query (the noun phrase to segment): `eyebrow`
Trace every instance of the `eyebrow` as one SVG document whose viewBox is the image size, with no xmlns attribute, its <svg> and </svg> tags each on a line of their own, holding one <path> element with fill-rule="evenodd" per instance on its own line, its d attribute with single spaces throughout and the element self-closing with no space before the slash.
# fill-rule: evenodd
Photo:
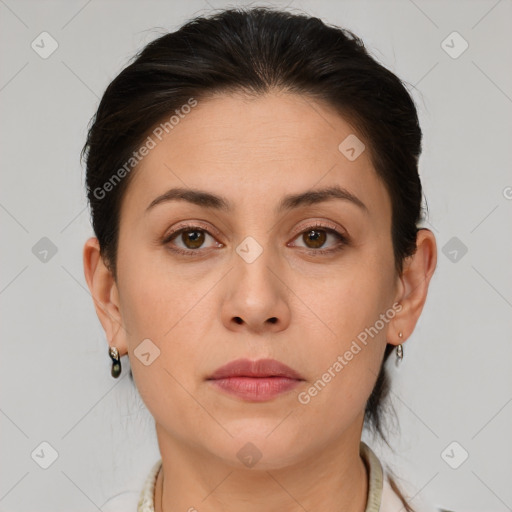
<svg viewBox="0 0 512 512">
<path fill-rule="evenodd" d="M 369 213 L 367 206 L 356 196 L 344 188 L 336 185 L 324 188 L 311 190 L 301 193 L 286 195 L 278 205 L 275 212 L 277 214 L 296 209 L 302 206 L 307 206 L 335 199 L 346 201 L 351 203 L 357 206 L 366 213 Z M 202 190 L 178 187 L 170 189 L 153 200 L 146 209 L 146 213 L 157 205 L 171 201 L 178 200 L 182 200 L 202 207 L 229 212 L 233 211 L 233 207 L 231 203 L 227 198 Z"/>
</svg>

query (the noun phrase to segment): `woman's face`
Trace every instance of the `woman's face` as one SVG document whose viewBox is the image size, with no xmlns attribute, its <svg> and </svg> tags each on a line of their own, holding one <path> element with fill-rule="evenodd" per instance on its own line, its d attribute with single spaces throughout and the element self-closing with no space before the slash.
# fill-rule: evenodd
<svg viewBox="0 0 512 512">
<path fill-rule="evenodd" d="M 124 329 L 111 328 L 111 344 L 128 354 L 138 389 L 162 435 L 236 465 L 242 464 L 236 453 L 255 450 L 263 455 L 259 467 L 272 468 L 290 464 L 347 439 L 360 439 L 365 405 L 375 383 L 384 352 L 388 331 L 395 340 L 403 283 L 395 273 L 391 235 L 391 203 L 386 190 L 372 166 L 368 149 L 362 151 L 353 128 L 330 108 L 301 96 L 275 93 L 256 99 L 228 95 L 200 102 L 163 137 L 138 165 L 122 203 L 117 265 L 118 277 L 112 296 Z M 206 379 L 219 367 L 238 358 L 279 360 L 299 373 L 303 378 L 292 389 L 259 401 L 230 394 Z M 211 199 L 198 203 L 184 198 L 152 202 L 174 187 L 216 196 L 226 203 Z M 354 199 L 311 193 L 333 187 L 347 191 Z M 184 228 L 189 230 L 172 238 L 171 233 Z"/>
</svg>

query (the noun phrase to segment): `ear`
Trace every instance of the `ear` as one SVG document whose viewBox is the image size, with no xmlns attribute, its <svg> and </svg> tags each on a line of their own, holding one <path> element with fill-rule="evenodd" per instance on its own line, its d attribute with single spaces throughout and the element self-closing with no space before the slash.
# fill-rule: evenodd
<svg viewBox="0 0 512 512">
<path fill-rule="evenodd" d="M 401 344 L 411 335 L 419 318 L 426 300 L 429 284 L 437 263 L 437 247 L 434 234 L 424 227 L 418 230 L 416 241 L 416 253 L 405 259 L 403 273 L 399 278 L 400 282 L 396 299 L 403 307 L 394 319 L 394 332 L 390 332 L 388 343 L 395 345 Z M 399 338 L 398 333 L 403 332 L 403 337 Z"/>
<path fill-rule="evenodd" d="M 87 240 L 84 246 L 83 255 L 84 274 L 95 306 L 96 312 L 105 332 L 110 346 L 115 346 L 118 350 L 121 356 L 127 354 L 127 350 L 126 331 L 123 325 L 121 312 L 119 306 L 119 297 L 117 285 L 110 270 L 106 266 L 100 253 L 100 246 L 97 238 L 93 237 Z"/>
</svg>

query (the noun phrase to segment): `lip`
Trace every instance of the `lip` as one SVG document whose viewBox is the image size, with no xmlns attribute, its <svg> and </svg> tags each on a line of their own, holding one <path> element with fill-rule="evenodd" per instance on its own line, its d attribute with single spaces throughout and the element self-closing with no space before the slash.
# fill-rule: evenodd
<svg viewBox="0 0 512 512">
<path fill-rule="evenodd" d="M 300 374 L 288 366 L 274 359 L 261 359 L 254 361 L 247 359 L 237 359 L 217 369 L 207 380 L 214 380 L 233 377 L 252 377 L 256 378 L 273 377 L 282 377 L 294 380 L 305 380 Z"/>
<path fill-rule="evenodd" d="M 238 359 L 218 368 L 207 380 L 218 389 L 229 394 L 234 395 L 246 401 L 259 402 L 267 401 L 298 386 L 304 380 L 300 374 L 286 365 L 274 359 L 262 359 L 255 361 L 244 359 Z"/>
</svg>

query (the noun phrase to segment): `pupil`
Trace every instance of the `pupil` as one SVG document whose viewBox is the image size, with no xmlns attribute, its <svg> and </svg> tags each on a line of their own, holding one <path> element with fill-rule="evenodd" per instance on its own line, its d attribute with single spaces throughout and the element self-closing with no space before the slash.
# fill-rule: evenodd
<svg viewBox="0 0 512 512">
<path fill-rule="evenodd" d="M 313 242 L 313 247 L 316 248 L 320 247 L 325 243 L 326 235 L 324 231 L 320 230 L 310 230 L 306 235 L 309 241 L 309 242 Z"/>
<path fill-rule="evenodd" d="M 195 230 L 197 231 L 189 231 L 183 234 L 187 235 L 186 236 L 185 243 L 193 248 L 196 248 L 201 246 L 203 242 L 204 238 L 204 234 L 202 232 Z"/>
</svg>

